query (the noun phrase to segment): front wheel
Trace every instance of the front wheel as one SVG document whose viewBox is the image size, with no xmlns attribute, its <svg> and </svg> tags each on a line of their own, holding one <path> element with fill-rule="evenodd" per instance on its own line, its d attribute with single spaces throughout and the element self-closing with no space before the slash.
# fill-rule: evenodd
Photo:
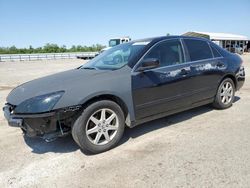
<svg viewBox="0 0 250 188">
<path fill-rule="evenodd" d="M 117 145 L 123 134 L 125 125 L 125 120 L 123 112 L 119 105 L 112 101 L 107 100 L 103 100 L 94 103 L 90 105 L 86 108 L 82 114 L 76 121 L 72 129 L 72 135 L 76 143 L 85 151 L 93 153 L 98 153 L 106 151 L 112 148 Z"/>
<path fill-rule="evenodd" d="M 228 108 L 233 105 L 232 104 L 234 100 L 235 94 L 235 85 L 231 78 L 225 78 L 221 83 L 217 91 L 214 102 L 213 101 L 213 106 L 218 109 L 224 109 Z"/>
</svg>

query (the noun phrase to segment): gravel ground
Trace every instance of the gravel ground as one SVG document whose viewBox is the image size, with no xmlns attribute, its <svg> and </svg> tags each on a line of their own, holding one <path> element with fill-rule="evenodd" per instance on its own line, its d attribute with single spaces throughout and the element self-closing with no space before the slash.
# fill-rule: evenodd
<svg viewBox="0 0 250 188">
<path fill-rule="evenodd" d="M 247 80 L 244 86 L 236 95 L 237 96 L 232 108 L 225 110 L 215 110 L 208 106 L 201 107 L 147 123 L 131 129 L 127 128 L 124 137 L 119 146 L 107 152 L 96 155 L 87 155 L 83 154 L 70 136 L 58 139 L 50 143 L 46 143 L 40 139 L 24 138 L 20 129 L 8 127 L 0 111 L 0 187 L 101 187 L 219 187 L 250 187 L 250 125 L 249 121 L 250 115 L 250 54 L 244 56 Z M 64 60 L 56 61 L 17 62 L 0 63 L 0 106 L 3 106 L 6 97 L 12 88 L 23 82 L 45 75 L 73 68 L 82 64 L 83 60 Z"/>
</svg>

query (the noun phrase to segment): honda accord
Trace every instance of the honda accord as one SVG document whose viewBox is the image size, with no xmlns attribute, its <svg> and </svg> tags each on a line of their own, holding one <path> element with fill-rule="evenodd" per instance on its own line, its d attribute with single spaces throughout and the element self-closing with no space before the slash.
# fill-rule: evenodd
<svg viewBox="0 0 250 188">
<path fill-rule="evenodd" d="M 245 74 L 242 59 L 237 55 L 230 53 L 207 39 L 183 36 L 167 36 L 133 41 L 116 46 L 102 53 L 90 61 L 75 69 L 40 78 L 23 84 L 12 90 L 8 96 L 6 104 L 3 109 L 6 118 L 10 126 L 22 128 L 24 134 L 33 137 L 37 136 L 49 141 L 68 134 L 72 134 L 74 140 L 83 150 L 94 153 L 98 153 L 106 151 L 117 145 L 123 134 L 125 126 L 133 127 L 139 124 L 192 108 L 211 103 L 216 109 L 225 109 L 231 107 L 234 100 L 235 92 L 241 88 L 245 80 Z"/>
</svg>

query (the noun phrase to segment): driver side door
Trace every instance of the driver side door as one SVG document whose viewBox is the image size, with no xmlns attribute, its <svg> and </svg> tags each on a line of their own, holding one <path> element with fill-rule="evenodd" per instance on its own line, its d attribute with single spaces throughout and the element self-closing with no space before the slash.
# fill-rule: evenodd
<svg viewBox="0 0 250 188">
<path fill-rule="evenodd" d="M 179 39 L 169 39 L 158 43 L 151 48 L 144 56 L 141 61 L 145 60 L 149 58 L 154 58 L 158 59 L 160 63 L 159 67 L 148 70 L 142 71 L 137 71 L 135 70 L 132 74 L 132 89 L 134 105 L 136 117 L 137 121 L 138 120 L 155 115 L 180 108 L 191 105 L 191 94 L 193 90 L 192 85 L 191 73 L 190 68 L 190 64 L 185 62 L 182 44 Z"/>
</svg>

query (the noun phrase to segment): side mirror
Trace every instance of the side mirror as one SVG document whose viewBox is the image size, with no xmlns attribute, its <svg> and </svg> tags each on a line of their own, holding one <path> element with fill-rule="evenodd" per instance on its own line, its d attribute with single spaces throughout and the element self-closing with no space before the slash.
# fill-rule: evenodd
<svg viewBox="0 0 250 188">
<path fill-rule="evenodd" d="M 144 72 L 142 71 L 148 70 L 159 67 L 160 63 L 158 59 L 156 58 L 148 58 L 146 59 L 145 59 L 141 62 L 139 68 L 138 66 L 137 71 Z"/>
</svg>

